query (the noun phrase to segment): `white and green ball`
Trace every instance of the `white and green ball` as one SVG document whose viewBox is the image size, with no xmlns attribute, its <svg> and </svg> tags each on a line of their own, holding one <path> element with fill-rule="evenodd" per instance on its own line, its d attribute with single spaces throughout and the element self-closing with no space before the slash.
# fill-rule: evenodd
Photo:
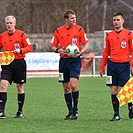
<svg viewBox="0 0 133 133">
<path fill-rule="evenodd" d="M 77 45 L 73 44 L 71 44 L 67 46 L 66 49 L 66 54 L 71 57 L 72 57 L 78 54 L 79 52 L 79 47 L 78 49 Z"/>
</svg>

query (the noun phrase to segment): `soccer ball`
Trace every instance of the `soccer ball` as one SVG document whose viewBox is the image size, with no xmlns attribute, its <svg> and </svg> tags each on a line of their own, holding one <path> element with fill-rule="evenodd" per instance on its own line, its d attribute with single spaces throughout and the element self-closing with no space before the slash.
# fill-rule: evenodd
<svg viewBox="0 0 133 133">
<path fill-rule="evenodd" d="M 67 46 L 66 49 L 66 54 L 71 57 L 72 57 L 79 53 L 79 47 L 78 49 L 77 45 L 73 44 L 71 44 Z"/>
</svg>

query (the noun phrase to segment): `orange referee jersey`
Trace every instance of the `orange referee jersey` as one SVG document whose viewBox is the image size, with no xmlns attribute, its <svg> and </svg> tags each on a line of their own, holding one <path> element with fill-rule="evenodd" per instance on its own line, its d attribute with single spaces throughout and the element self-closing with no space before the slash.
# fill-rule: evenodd
<svg viewBox="0 0 133 133">
<path fill-rule="evenodd" d="M 109 60 L 112 60 L 110 61 L 120 63 L 129 62 L 130 60 L 130 54 L 131 54 L 133 58 L 133 34 L 129 30 L 123 29 L 122 31 L 118 33 L 114 30 L 111 32 L 107 34 L 106 39 L 106 43 L 103 53 L 102 62 L 101 60 L 100 69 L 102 71 L 104 71 L 106 64 L 107 64 L 108 56 L 110 56 Z M 133 67 L 133 59 L 131 60 L 131 64 Z"/>
<path fill-rule="evenodd" d="M 29 40 L 28 36 L 22 31 L 20 30 L 15 30 L 15 32 L 11 35 L 8 34 L 8 31 L 5 32 L 0 35 L 0 49 L 4 48 L 4 51 L 12 51 L 16 49 L 16 48 L 20 48 L 22 51 L 22 53 L 20 54 L 15 54 L 15 59 L 21 59 L 25 57 L 25 53 L 31 52 L 32 50 L 32 45 Z"/>
<path fill-rule="evenodd" d="M 51 42 L 51 45 L 57 47 L 59 43 L 60 47 L 61 48 L 65 50 L 68 45 L 73 43 L 77 45 L 80 51 L 81 49 L 80 44 L 84 44 L 83 45 L 87 43 L 88 41 L 88 40 L 84 31 L 82 27 L 78 25 L 75 25 L 71 26 L 68 30 L 64 24 L 63 26 L 59 27 L 54 33 L 54 35 Z M 66 58 L 70 58 L 70 57 L 66 55 L 64 56 L 61 55 L 61 57 Z"/>
</svg>

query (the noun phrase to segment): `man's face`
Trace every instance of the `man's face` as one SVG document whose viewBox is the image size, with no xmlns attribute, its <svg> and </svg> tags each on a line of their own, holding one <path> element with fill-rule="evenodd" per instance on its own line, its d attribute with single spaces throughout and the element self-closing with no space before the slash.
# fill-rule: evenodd
<svg viewBox="0 0 133 133">
<path fill-rule="evenodd" d="M 74 14 L 70 14 L 67 16 L 69 16 L 67 20 L 66 18 L 66 23 L 70 26 L 77 24 L 76 23 L 76 15 Z"/>
<path fill-rule="evenodd" d="M 116 16 L 114 17 L 113 18 L 113 23 L 115 28 L 118 29 L 123 27 L 124 19 L 123 20 L 122 16 Z"/>
<path fill-rule="evenodd" d="M 14 31 L 16 23 L 13 18 L 8 18 L 7 20 L 6 18 L 5 24 L 6 22 L 6 27 L 8 31 Z"/>
</svg>

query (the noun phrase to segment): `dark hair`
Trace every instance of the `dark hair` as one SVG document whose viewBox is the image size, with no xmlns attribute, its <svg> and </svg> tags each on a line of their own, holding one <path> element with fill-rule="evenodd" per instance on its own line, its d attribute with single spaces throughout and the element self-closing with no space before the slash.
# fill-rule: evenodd
<svg viewBox="0 0 133 133">
<path fill-rule="evenodd" d="M 71 14 L 75 14 L 75 12 L 71 9 L 67 9 L 64 13 L 64 18 L 67 18 L 67 20 L 69 16 L 67 15 Z"/>
<path fill-rule="evenodd" d="M 121 16 L 123 19 L 123 14 L 120 12 L 115 12 L 113 15 L 113 17 L 117 16 Z"/>
</svg>

